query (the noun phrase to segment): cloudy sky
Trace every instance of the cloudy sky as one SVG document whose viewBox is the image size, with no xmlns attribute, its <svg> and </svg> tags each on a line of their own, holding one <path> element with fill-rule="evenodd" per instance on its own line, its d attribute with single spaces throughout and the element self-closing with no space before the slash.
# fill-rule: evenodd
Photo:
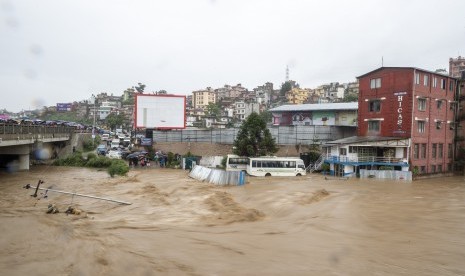
<svg viewBox="0 0 465 276">
<path fill-rule="evenodd" d="M 385 66 L 412 66 L 430 70 L 448 67 L 448 58 L 465 54 L 465 0 L 231 0 L 0 0 L 0 109 L 18 111 L 90 98 L 92 94 L 104 92 L 120 96 L 124 90 L 140 82 L 146 84 L 146 92 L 165 90 L 172 94 L 186 95 L 209 86 L 215 88 L 239 83 L 250 89 L 269 81 L 278 88 L 285 79 L 286 65 L 290 70 L 290 79 L 295 80 L 303 87 L 312 88 L 324 83 L 354 81 L 357 76 L 380 67 L 383 58 Z"/>
</svg>

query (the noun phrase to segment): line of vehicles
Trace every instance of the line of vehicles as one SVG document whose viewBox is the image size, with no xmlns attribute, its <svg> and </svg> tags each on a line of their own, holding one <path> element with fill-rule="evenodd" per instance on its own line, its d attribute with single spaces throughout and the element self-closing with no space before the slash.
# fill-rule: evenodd
<svg viewBox="0 0 465 276">
<path fill-rule="evenodd" d="M 124 133 L 121 129 L 117 129 L 115 133 L 105 132 L 101 134 L 101 139 L 103 143 L 98 146 L 96 151 L 98 155 L 103 155 L 112 158 L 120 159 L 125 158 L 125 156 L 131 153 L 132 143 L 130 135 L 128 133 Z"/>
<path fill-rule="evenodd" d="M 252 157 L 243 157 L 231 154 L 227 155 L 225 171 L 245 171 L 248 175 L 255 176 L 302 176 L 306 175 L 306 168 L 303 160 L 298 157 L 278 157 L 274 156 Z"/>
</svg>

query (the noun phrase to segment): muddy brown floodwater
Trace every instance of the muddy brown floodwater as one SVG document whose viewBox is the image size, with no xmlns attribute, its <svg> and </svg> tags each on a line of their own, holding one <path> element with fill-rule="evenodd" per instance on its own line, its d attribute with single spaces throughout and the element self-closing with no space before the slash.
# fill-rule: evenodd
<svg viewBox="0 0 465 276">
<path fill-rule="evenodd" d="M 105 171 L 82 168 L 39 167 L 27 172 L 0 175 L 0 275 L 340 275 L 465 275 L 465 177 L 454 177 L 417 181 L 410 183 L 389 181 L 352 179 L 344 180 L 313 175 L 297 178 L 249 178 L 245 186 L 218 187 L 189 178 L 186 171 L 166 169 L 132 170 L 127 177 L 110 178 Z M 45 180 L 43 187 L 111 198 L 134 203 L 126 205 L 49 192 L 46 199 L 39 193 L 39 199 L 30 196 L 34 191 L 21 188 L 26 184 L 36 185 L 39 179 Z M 82 210 L 80 216 L 63 213 L 69 205 Z M 46 214 L 47 206 L 53 202 L 61 212 L 56 214 Z"/>
</svg>

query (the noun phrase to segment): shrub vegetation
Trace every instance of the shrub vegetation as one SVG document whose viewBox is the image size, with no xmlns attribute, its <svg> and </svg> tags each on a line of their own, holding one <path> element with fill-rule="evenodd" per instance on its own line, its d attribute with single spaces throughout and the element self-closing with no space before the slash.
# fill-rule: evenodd
<svg viewBox="0 0 465 276">
<path fill-rule="evenodd" d="M 78 151 L 66 157 L 58 159 L 53 162 L 53 165 L 60 166 L 73 166 L 80 167 L 103 168 L 108 168 L 108 172 L 111 177 L 113 177 L 116 175 L 125 175 L 129 172 L 129 167 L 127 163 L 123 160 L 119 159 L 111 159 L 107 157 L 101 156 L 97 156 L 92 153 L 87 154 L 87 159 L 83 158 L 82 152 Z"/>
</svg>

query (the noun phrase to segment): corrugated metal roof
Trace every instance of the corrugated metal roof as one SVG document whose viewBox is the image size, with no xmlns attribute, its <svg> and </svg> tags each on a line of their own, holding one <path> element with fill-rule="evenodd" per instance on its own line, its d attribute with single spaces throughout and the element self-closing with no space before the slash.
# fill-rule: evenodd
<svg viewBox="0 0 465 276">
<path fill-rule="evenodd" d="M 373 136 L 351 136 L 353 137 L 348 137 L 336 140 L 326 142 L 325 144 L 329 145 L 346 144 L 353 144 L 371 142 L 389 141 L 396 140 L 404 140 L 409 138 L 401 137 L 393 137 Z"/>
<path fill-rule="evenodd" d="M 298 111 L 310 111 L 333 110 L 357 110 L 358 108 L 358 102 L 349 102 L 345 103 L 332 103 L 312 104 L 308 104 L 288 105 L 284 105 L 270 109 L 269 111 L 271 112 L 275 112 Z"/>
</svg>

